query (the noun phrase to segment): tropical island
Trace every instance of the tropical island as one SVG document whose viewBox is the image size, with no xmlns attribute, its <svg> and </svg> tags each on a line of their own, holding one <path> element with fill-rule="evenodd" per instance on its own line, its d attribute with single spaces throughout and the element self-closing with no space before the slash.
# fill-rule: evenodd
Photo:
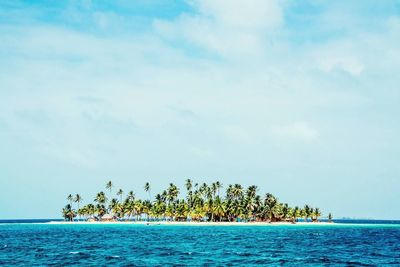
<svg viewBox="0 0 400 267">
<path fill-rule="evenodd" d="M 245 189 L 241 184 L 229 184 L 223 197 L 221 193 L 222 184 L 218 181 L 209 185 L 194 183 L 190 178 L 185 181 L 186 193 L 186 198 L 179 198 L 180 190 L 175 184 L 170 183 L 167 189 L 151 198 L 151 185 L 147 182 L 144 186 L 144 191 L 148 193 L 148 198 L 144 200 L 136 198 L 134 192 L 130 190 L 127 194 L 120 188 L 115 193 L 112 181 L 107 182 L 105 188 L 107 192 L 102 191 L 96 194 L 92 203 L 81 206 L 83 199 L 80 194 L 70 194 L 66 197 L 69 202 L 62 210 L 62 215 L 65 221 L 72 222 L 76 221 L 95 222 L 204 222 L 262 222 L 266 223 L 285 222 L 295 224 L 300 218 L 305 222 L 318 222 L 322 214 L 321 210 L 306 204 L 301 208 L 297 206 L 292 207 L 285 203 L 279 202 L 277 197 L 270 193 L 266 193 L 263 198 L 257 194 L 257 186 L 252 185 Z M 327 217 L 328 222 L 332 222 L 332 216 L 330 212 Z"/>
</svg>

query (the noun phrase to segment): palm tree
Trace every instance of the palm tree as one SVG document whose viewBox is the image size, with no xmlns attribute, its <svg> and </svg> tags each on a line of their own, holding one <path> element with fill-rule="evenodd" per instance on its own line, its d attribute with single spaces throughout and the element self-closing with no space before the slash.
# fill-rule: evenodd
<svg viewBox="0 0 400 267">
<path fill-rule="evenodd" d="M 97 204 L 95 208 L 97 214 L 100 218 L 105 214 L 106 214 L 107 211 L 104 204 Z"/>
<path fill-rule="evenodd" d="M 132 219 L 131 218 L 135 213 L 135 205 L 134 205 L 135 203 L 133 199 L 131 199 L 128 197 L 126 201 L 124 203 L 124 209 L 127 215 L 128 215 L 128 219 Z"/>
<path fill-rule="evenodd" d="M 81 203 L 83 199 L 82 198 L 79 194 L 76 194 L 74 200 L 74 202 L 76 202 L 78 206 L 78 210 L 80 206 L 80 202 Z"/>
<path fill-rule="evenodd" d="M 195 209 L 193 209 L 190 213 L 191 218 L 196 221 L 200 221 L 205 215 L 205 213 L 203 207 L 200 206 L 196 206 Z"/>
<path fill-rule="evenodd" d="M 243 198 L 243 188 L 240 184 L 236 184 L 233 186 L 232 193 L 234 198 L 239 199 Z"/>
<path fill-rule="evenodd" d="M 192 187 L 192 183 L 191 179 L 187 179 L 185 185 L 188 192 L 191 191 Z"/>
<path fill-rule="evenodd" d="M 215 216 L 219 218 L 219 220 L 220 222 L 225 214 L 225 208 L 224 204 L 221 200 L 219 196 L 217 196 L 213 204 L 212 211 Z"/>
<path fill-rule="evenodd" d="M 245 216 L 247 219 L 254 219 L 254 216 L 253 216 L 256 205 L 256 204 L 253 197 L 249 196 L 245 198 L 245 207 L 246 211 Z"/>
<path fill-rule="evenodd" d="M 122 204 L 122 199 L 123 191 L 124 190 L 120 189 L 117 191 L 117 196 L 120 196 L 120 201 Z"/>
<path fill-rule="evenodd" d="M 277 216 L 279 213 L 279 203 L 276 197 L 269 193 L 268 192 L 265 196 L 264 203 L 265 214 L 267 218 L 271 222 L 275 221 L 277 220 Z"/>
<path fill-rule="evenodd" d="M 109 207 L 110 212 L 111 211 L 115 210 L 115 209 L 119 202 L 118 201 L 116 198 L 112 198 L 114 199 L 111 199 Z"/>
<path fill-rule="evenodd" d="M 82 197 L 78 194 L 76 194 L 74 200 L 75 204 L 76 202 L 78 207 L 78 212 L 80 208 L 80 202 L 82 202 Z"/>
<path fill-rule="evenodd" d="M 193 200 L 192 185 L 192 181 L 189 179 L 187 179 L 185 184 L 187 192 L 187 200 L 188 208 L 189 212 L 188 210 L 188 215 L 190 215 L 192 208 L 193 204 Z"/>
<path fill-rule="evenodd" d="M 145 191 L 148 192 L 149 196 L 149 199 L 148 200 L 152 199 L 151 198 L 150 192 L 151 188 L 149 182 L 146 182 L 144 188 Z"/>
<path fill-rule="evenodd" d="M 306 204 L 303 209 L 303 214 L 302 212 L 305 222 L 307 222 L 308 218 L 311 216 L 312 212 L 312 208 L 307 204 Z"/>
<path fill-rule="evenodd" d="M 146 183 L 144 188 L 149 194 L 149 199 L 146 200 L 136 199 L 133 191 L 131 191 L 123 198 L 124 191 L 120 189 L 116 192 L 117 198 L 112 198 L 112 183 L 110 180 L 106 186 L 110 194 L 108 199 L 104 192 L 97 193 L 94 199 L 95 204 L 89 203 L 81 208 L 82 197 L 78 194 L 74 196 L 69 194 L 67 199 L 70 203 L 62 209 L 62 213 L 65 220 L 72 221 L 77 215 L 82 216 L 86 219 L 92 218 L 96 216 L 101 219 L 103 215 L 109 212 L 119 219 L 131 219 L 136 217 L 136 220 L 142 219 L 144 215 L 147 220 L 157 220 L 161 219 L 176 220 L 181 221 L 190 218 L 194 221 L 206 220 L 211 221 L 237 221 L 241 220 L 278 222 L 279 221 L 289 221 L 296 222 L 297 218 L 304 217 L 305 222 L 311 217 L 313 221 L 317 221 L 322 214 L 319 208 L 312 208 L 306 204 L 303 209 L 296 207 L 292 208 L 286 203 L 280 203 L 274 195 L 267 193 L 263 199 L 257 193 L 257 186 L 253 185 L 244 190 L 240 184 L 228 185 L 225 197 L 220 196 L 220 191 L 222 184 L 218 181 L 208 186 L 205 182 L 199 186 L 197 182 L 193 185 L 193 180 L 187 179 L 185 185 L 187 193 L 186 196 L 179 198 L 179 188 L 171 182 L 168 187 L 160 193 L 156 195 L 155 200 L 151 202 L 150 188 L 150 184 Z M 77 210 L 73 210 L 72 203 L 77 203 Z M 332 221 L 332 216 L 330 213 L 327 218 Z"/>
<path fill-rule="evenodd" d="M 187 218 L 188 214 L 188 207 L 184 199 L 182 199 L 177 203 L 176 208 L 176 212 L 175 210 L 176 217 L 179 221 L 184 220 Z"/>
<path fill-rule="evenodd" d="M 73 218 L 76 217 L 76 213 L 75 210 L 72 209 L 72 205 L 68 204 L 62 209 L 62 212 L 64 219 L 69 221 L 73 221 Z"/>
<path fill-rule="evenodd" d="M 80 207 L 77 211 L 77 215 L 79 216 L 80 219 L 83 215 L 83 217 L 86 217 L 87 213 L 87 210 L 85 206 L 81 208 Z"/>
<path fill-rule="evenodd" d="M 172 204 L 170 202 L 166 207 L 165 211 L 165 215 L 168 219 L 166 220 L 173 220 L 174 214 L 174 208 Z"/>
<path fill-rule="evenodd" d="M 113 184 L 111 180 L 107 182 L 106 185 L 106 189 L 108 189 L 110 193 L 110 199 L 112 196 L 111 195 Z"/>
<path fill-rule="evenodd" d="M 97 193 L 97 194 L 94 200 L 96 202 L 99 204 L 105 204 L 107 200 L 106 196 L 104 192 L 101 192 Z"/>
<path fill-rule="evenodd" d="M 134 204 L 135 213 L 137 221 L 138 219 L 139 221 L 139 216 L 140 218 L 143 212 L 143 205 L 141 200 L 136 200 Z"/>
<path fill-rule="evenodd" d="M 151 204 L 149 200 L 144 200 L 146 201 L 142 202 L 142 214 L 143 212 L 146 216 L 147 221 L 149 221 L 149 213 L 151 209 Z"/>
<path fill-rule="evenodd" d="M 216 184 L 216 186 L 218 197 L 220 194 L 220 189 L 223 187 L 222 182 L 221 184 L 218 180 L 215 184 Z"/>
<path fill-rule="evenodd" d="M 118 219 L 123 219 L 125 215 L 125 211 L 126 213 L 125 207 L 123 203 L 117 202 L 117 204 L 113 207 L 112 211 L 113 213 L 117 218 Z"/>
<path fill-rule="evenodd" d="M 204 183 L 200 186 L 199 191 L 199 193 L 203 195 L 203 196 L 207 193 L 208 189 L 208 187 L 206 183 Z"/>
<path fill-rule="evenodd" d="M 91 217 L 93 217 L 96 211 L 96 209 L 94 205 L 92 204 L 88 204 L 87 207 L 87 214 Z"/>
<path fill-rule="evenodd" d="M 231 184 L 229 184 L 227 189 L 226 192 L 226 199 L 232 200 L 233 198 L 233 185 Z"/>
<path fill-rule="evenodd" d="M 333 217 L 331 213 L 328 214 L 328 219 L 329 223 L 333 223 L 332 222 Z"/>
<path fill-rule="evenodd" d="M 72 206 L 73 199 L 74 199 L 72 194 L 69 194 L 67 197 L 67 199 L 70 203 L 71 208 Z"/>
<path fill-rule="evenodd" d="M 319 208 L 315 208 L 314 210 L 313 217 L 313 221 L 318 222 L 318 217 L 320 217 L 322 215 Z"/>
<path fill-rule="evenodd" d="M 170 183 L 167 193 L 167 200 L 168 198 L 169 202 L 171 202 L 175 200 L 179 194 L 179 188 L 175 185 L 172 183 Z"/>
<path fill-rule="evenodd" d="M 290 209 L 289 205 L 286 203 L 281 206 L 282 217 L 284 220 L 288 219 L 289 215 Z"/>
<path fill-rule="evenodd" d="M 300 218 L 300 210 L 298 206 L 295 206 L 293 209 L 292 215 L 291 219 L 292 217 L 292 221 L 294 224 L 299 216 Z"/>
<path fill-rule="evenodd" d="M 217 192 L 217 184 L 216 183 L 212 183 L 210 190 L 211 190 L 212 196 L 214 199 Z"/>
<path fill-rule="evenodd" d="M 127 197 L 128 200 L 133 201 L 135 198 L 135 193 L 133 191 L 129 191 Z"/>
</svg>

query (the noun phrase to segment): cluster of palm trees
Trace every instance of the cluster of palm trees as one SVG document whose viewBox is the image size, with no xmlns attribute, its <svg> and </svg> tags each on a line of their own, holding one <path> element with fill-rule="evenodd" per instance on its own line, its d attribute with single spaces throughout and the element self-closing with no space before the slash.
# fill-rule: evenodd
<svg viewBox="0 0 400 267">
<path fill-rule="evenodd" d="M 257 221 L 274 222 L 283 221 L 296 222 L 298 218 L 302 218 L 306 221 L 317 221 L 321 214 L 320 209 L 306 205 L 302 208 L 296 206 L 291 208 L 287 203 L 282 203 L 273 195 L 268 193 L 263 197 L 257 194 L 257 186 L 253 185 L 244 189 L 240 184 L 228 185 L 224 196 L 221 195 L 222 184 L 218 181 L 208 185 L 195 183 L 187 178 L 185 185 L 187 194 L 185 198 L 179 198 L 180 189 L 171 182 L 167 189 L 157 195 L 151 201 L 151 188 L 149 183 L 144 184 L 144 189 L 148 194 L 148 199 L 144 200 L 136 198 L 134 192 L 130 191 L 126 194 L 120 188 L 114 196 L 112 190 L 114 186 L 111 181 L 107 182 L 106 187 L 108 194 L 102 191 L 96 194 L 94 202 L 81 207 L 80 204 L 83 200 L 79 194 L 74 195 L 70 194 L 67 198 L 69 202 L 62 211 L 65 220 L 72 221 L 78 216 L 86 220 L 102 220 L 103 216 L 107 215 L 117 220 L 149 220 L 194 221 Z M 76 209 L 72 206 L 76 202 Z"/>
</svg>

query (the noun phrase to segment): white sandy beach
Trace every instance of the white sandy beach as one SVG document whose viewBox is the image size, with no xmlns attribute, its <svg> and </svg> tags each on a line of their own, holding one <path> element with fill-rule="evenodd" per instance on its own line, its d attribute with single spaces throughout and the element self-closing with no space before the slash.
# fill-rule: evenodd
<svg viewBox="0 0 400 267">
<path fill-rule="evenodd" d="M 130 224 L 135 225 L 155 225 L 188 226 L 292 226 L 321 225 L 331 225 L 335 223 L 321 222 L 298 222 L 294 224 L 289 222 L 276 222 L 272 223 L 264 222 L 175 222 L 166 222 L 168 221 L 152 222 L 141 221 L 137 222 L 127 221 L 103 222 L 97 222 L 77 221 L 73 222 L 61 221 L 52 221 L 45 224 L 67 224 L 74 225 L 72 224 L 87 225 L 126 225 Z"/>
</svg>

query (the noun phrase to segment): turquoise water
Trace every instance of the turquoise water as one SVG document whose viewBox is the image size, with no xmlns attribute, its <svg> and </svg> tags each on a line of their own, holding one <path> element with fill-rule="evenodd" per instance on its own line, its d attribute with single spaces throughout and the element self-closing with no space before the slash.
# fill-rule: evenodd
<svg viewBox="0 0 400 267">
<path fill-rule="evenodd" d="M 302 266 L 306 265 L 365 266 L 400 265 L 400 225 L 387 224 L 365 225 L 344 225 L 320 226 L 316 225 L 304 226 L 206 226 L 120 225 L 60 225 L 38 224 L 0 224 L 0 266 L 35 266 L 64 265 L 99 266 L 109 265 L 119 266 L 189 265 L 194 266 L 204 265 L 219 266 L 231 265 L 235 266 L 252 265 L 273 265 Z"/>
</svg>

